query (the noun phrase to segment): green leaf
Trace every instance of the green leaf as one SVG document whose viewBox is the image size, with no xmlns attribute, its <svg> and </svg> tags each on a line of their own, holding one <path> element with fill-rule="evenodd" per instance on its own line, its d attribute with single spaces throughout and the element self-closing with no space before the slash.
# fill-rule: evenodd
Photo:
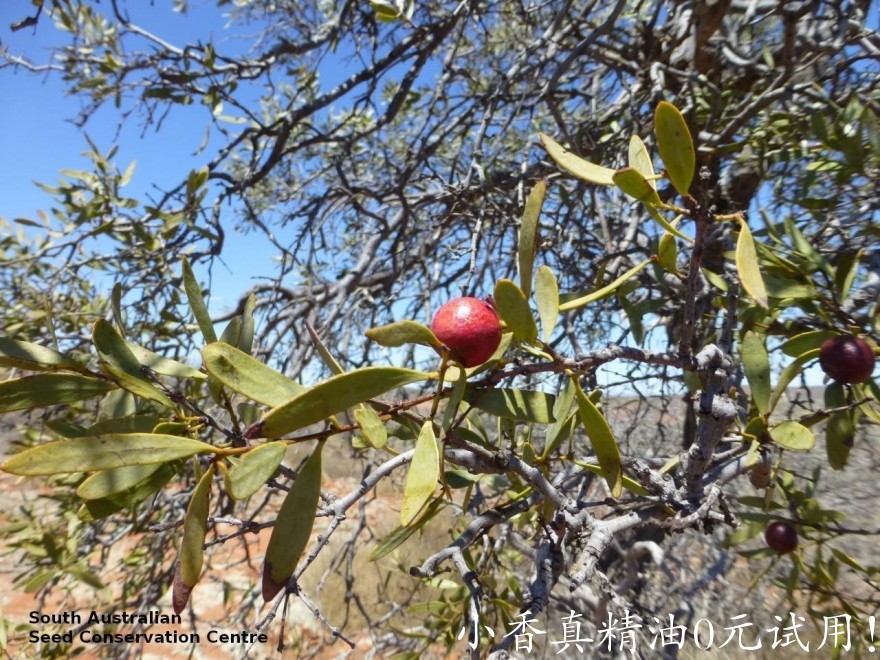
<svg viewBox="0 0 880 660">
<path fill-rule="evenodd" d="M 613 181 L 618 188 L 627 195 L 646 204 L 653 205 L 659 205 L 661 201 L 656 190 L 645 178 L 642 174 L 633 168 L 628 167 L 617 170 L 613 176 Z"/>
<path fill-rule="evenodd" d="M 355 418 L 361 429 L 363 436 L 370 446 L 377 449 L 384 447 L 387 442 L 388 435 L 385 425 L 380 418 L 377 412 L 372 407 L 364 406 L 354 411 Z"/>
<path fill-rule="evenodd" d="M 235 500 L 244 500 L 250 497 L 272 477 L 284 459 L 287 446 L 284 442 L 270 442 L 255 447 L 243 455 L 238 462 L 227 471 L 225 481 L 227 493 Z"/>
<path fill-rule="evenodd" d="M 494 300 L 499 314 L 517 339 L 526 343 L 535 343 L 538 333 L 537 326 L 526 297 L 521 289 L 512 281 L 508 279 L 499 279 L 494 288 Z"/>
<path fill-rule="evenodd" d="M 167 463 L 154 463 L 143 465 L 135 465 L 105 470 L 95 473 L 83 481 L 77 489 L 77 495 L 83 499 L 92 500 L 106 498 L 127 491 L 148 478 Z"/>
<path fill-rule="evenodd" d="M 219 341 L 235 347 L 239 346 L 241 331 L 241 318 L 236 316 L 231 319 L 224 330 L 221 334 Z"/>
<path fill-rule="evenodd" d="M 628 165 L 643 176 L 654 189 L 656 189 L 655 173 L 651 157 L 644 143 L 638 135 L 632 135 L 629 142 L 628 151 Z"/>
<path fill-rule="evenodd" d="M 412 460 L 406 477 L 400 519 L 401 525 L 406 526 L 414 521 L 435 492 L 437 481 L 440 475 L 440 464 L 439 449 L 431 421 L 426 421 L 422 427 L 416 443 Z"/>
<path fill-rule="evenodd" d="M 557 165 L 571 174 L 583 180 L 602 185 L 613 185 L 614 170 L 591 163 L 571 153 L 547 135 L 540 133 L 540 138 L 547 152 Z"/>
<path fill-rule="evenodd" d="M 840 258 L 834 270 L 834 281 L 838 299 L 842 301 L 846 300 L 849 295 L 858 272 L 858 267 L 864 252 L 864 247 L 855 252 L 845 252 Z"/>
<path fill-rule="evenodd" d="M 617 498 L 622 494 L 623 484 L 622 464 L 617 443 L 605 418 L 588 396 L 586 396 L 574 377 L 572 377 L 576 394 L 580 419 L 591 442 L 604 477 L 611 491 L 612 497 Z"/>
<path fill-rule="evenodd" d="M 838 470 L 845 466 L 854 443 L 855 433 L 855 426 L 852 412 L 847 410 L 832 413 L 826 423 L 826 448 L 829 464 L 833 469 Z M 843 385 L 835 381 L 826 386 L 824 395 L 825 407 L 831 409 L 846 406 L 847 398 Z"/>
<path fill-rule="evenodd" d="M 26 450 L 8 459 L 0 469 L 10 473 L 25 476 L 48 475 L 63 473 L 84 472 L 169 461 L 199 454 L 216 452 L 216 447 L 193 439 L 167 435 L 139 434 L 105 434 L 51 442 Z"/>
<path fill-rule="evenodd" d="M 201 352 L 205 368 L 211 375 L 228 388 L 262 404 L 273 407 L 279 406 L 305 391 L 304 387 L 235 347 L 221 342 L 217 342 L 204 346 Z"/>
<path fill-rule="evenodd" d="M 665 167 L 667 176 L 675 189 L 683 196 L 687 196 L 694 176 L 696 164 L 695 150 L 691 134 L 685 121 L 679 110 L 671 104 L 665 101 L 661 101 L 655 110 L 654 127 L 658 150 Z"/>
<path fill-rule="evenodd" d="M 271 410 L 263 420 L 261 429 L 265 436 L 272 438 L 281 436 L 311 424 L 319 422 L 337 413 L 384 393 L 414 382 L 425 380 L 432 376 L 427 373 L 408 369 L 392 367 L 367 367 L 359 370 L 335 376 L 294 397 L 282 405 Z"/>
<path fill-rule="evenodd" d="M 551 268 L 543 264 L 537 271 L 535 278 L 535 289 L 536 303 L 541 324 L 544 341 L 549 343 L 558 318 L 559 306 L 559 291 L 556 277 Z"/>
<path fill-rule="evenodd" d="M 39 371 L 58 369 L 66 369 L 78 371 L 83 371 L 85 368 L 55 350 L 31 343 L 12 339 L 5 337 L 0 337 L 0 367 L 16 368 Z"/>
<path fill-rule="evenodd" d="M 528 196 L 521 222 L 518 250 L 518 261 L 521 289 L 527 299 L 530 295 L 531 289 L 534 259 L 537 252 L 539 220 L 546 192 L 546 185 L 543 180 L 537 182 Z"/>
<path fill-rule="evenodd" d="M 616 289 L 628 281 L 653 261 L 650 258 L 634 267 L 606 286 L 584 295 L 576 294 L 563 294 L 561 297 L 560 311 L 568 311 L 579 308 L 588 304 L 602 299 L 614 293 Z"/>
<path fill-rule="evenodd" d="M 156 388 L 144 374 L 141 365 L 126 343 L 113 326 L 103 319 L 99 319 L 94 323 L 93 334 L 93 341 L 99 355 L 103 361 L 102 370 L 121 387 L 136 396 L 157 402 L 169 408 L 175 408 L 173 402 L 162 392 Z"/>
<path fill-rule="evenodd" d="M 542 453 L 542 459 L 545 460 L 557 450 L 564 440 L 571 436 L 565 433 L 573 420 L 569 414 L 574 403 L 576 394 L 574 384 L 571 379 L 566 379 L 562 389 L 553 405 L 552 414 L 554 421 L 551 427 L 547 430 L 544 449 Z"/>
<path fill-rule="evenodd" d="M 625 489 L 637 495 L 644 496 L 649 496 L 652 494 L 638 482 L 624 475 L 622 478 L 622 484 Z M 580 461 L 574 461 L 576 465 L 581 467 L 600 476 L 605 475 L 602 467 L 596 464 L 584 463 Z"/>
<path fill-rule="evenodd" d="M 768 297 L 759 266 L 755 244 L 750 230 L 744 216 L 739 216 L 740 231 L 736 247 L 735 259 L 737 268 L 742 285 L 758 306 L 767 309 L 768 305 Z"/>
<path fill-rule="evenodd" d="M 466 391 L 467 383 L 467 372 L 464 370 L 459 370 L 456 382 L 450 395 L 443 413 L 441 424 L 442 433 L 447 434 L 452 427 L 458 414 L 461 402 Z"/>
<path fill-rule="evenodd" d="M 770 435 L 775 442 L 786 449 L 797 450 L 811 450 L 815 444 L 815 437 L 811 430 L 804 426 L 794 421 L 785 421 L 770 429 Z"/>
<path fill-rule="evenodd" d="M 747 331 L 744 337 L 741 348 L 742 363 L 751 391 L 752 398 L 761 414 L 768 414 L 771 390 L 769 357 L 765 346 L 763 337 L 752 331 Z"/>
<path fill-rule="evenodd" d="M 805 353 L 820 348 L 822 343 L 827 339 L 834 337 L 838 333 L 828 330 L 812 330 L 795 335 L 789 339 L 780 346 L 782 352 L 789 356 L 796 358 Z"/>
<path fill-rule="evenodd" d="M 306 321 L 307 330 L 322 360 L 331 372 L 336 375 L 340 375 L 344 373 L 344 369 L 333 356 L 328 349 L 312 326 Z"/>
<path fill-rule="evenodd" d="M 78 518 L 85 522 L 91 522 L 111 515 L 136 504 L 153 495 L 166 485 L 176 473 L 175 463 L 164 463 L 144 479 L 130 487 L 126 489 L 103 498 L 87 500 L 80 508 L 77 513 Z M 122 471 L 127 468 L 117 468 Z"/>
<path fill-rule="evenodd" d="M 20 378 L 7 380 L 0 382 L 0 413 L 71 403 L 95 397 L 117 389 L 117 384 L 87 376 L 71 374 L 38 374 Z"/>
<path fill-rule="evenodd" d="M 206 343 L 211 343 L 217 341 L 216 333 L 205 303 L 199 283 L 197 281 L 186 257 L 182 257 L 182 274 L 185 291 L 190 305 L 198 325 Z"/>
<path fill-rule="evenodd" d="M 238 346 L 245 354 L 251 354 L 253 347 L 253 342 L 255 329 L 254 322 L 254 314 L 256 303 L 256 299 L 255 294 L 251 293 L 246 300 L 243 312 L 241 316 L 241 325 L 240 336 Z"/>
<path fill-rule="evenodd" d="M 116 282 L 113 287 L 111 293 L 111 306 L 113 317 L 118 329 L 121 333 L 125 333 L 125 326 L 123 320 L 123 314 L 121 305 L 122 295 L 122 285 L 120 282 Z"/>
<path fill-rule="evenodd" d="M 542 424 L 549 424 L 555 421 L 552 412 L 556 397 L 545 392 L 515 389 L 494 388 L 487 390 L 469 390 L 465 392 L 465 399 L 476 407 L 495 416 L 526 422 Z"/>
<path fill-rule="evenodd" d="M 365 333 L 369 339 L 387 347 L 397 347 L 409 344 L 419 344 L 440 349 L 441 344 L 429 327 L 421 323 L 410 320 L 404 320 L 368 329 Z"/>
<path fill-rule="evenodd" d="M 267 547 L 262 574 L 262 594 L 265 601 L 271 600 L 285 585 L 292 575 L 301 556 L 310 538 L 316 515 L 319 501 L 322 471 L 321 455 L 324 443 L 319 443 L 315 450 L 301 468 L 280 509 Z"/>
<path fill-rule="evenodd" d="M 678 273 L 677 262 L 677 245 L 672 234 L 665 232 L 659 240 L 657 252 L 658 262 L 668 271 L 672 273 Z"/>
<path fill-rule="evenodd" d="M 210 496 L 215 468 L 213 462 L 199 481 L 192 495 L 184 519 L 184 530 L 173 583 L 172 603 L 175 614 L 181 614 L 187 603 L 192 589 L 198 581 L 202 573 L 204 545 L 206 535 Z"/>
<path fill-rule="evenodd" d="M 166 358 L 134 343 L 129 341 L 125 341 L 126 346 L 134 356 L 139 364 L 147 367 L 159 374 L 179 378 L 183 378 L 206 379 L 205 374 L 194 368 L 174 360 Z"/>
</svg>

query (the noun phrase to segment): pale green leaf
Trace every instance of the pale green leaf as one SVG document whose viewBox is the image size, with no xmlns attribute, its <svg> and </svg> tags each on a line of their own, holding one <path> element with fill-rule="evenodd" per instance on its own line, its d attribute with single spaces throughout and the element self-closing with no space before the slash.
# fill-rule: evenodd
<svg viewBox="0 0 880 660">
<path fill-rule="evenodd" d="M 769 357 L 762 336 L 749 330 L 745 335 L 741 347 L 741 354 L 744 371 L 750 387 L 752 398 L 760 413 L 765 415 L 770 410 L 769 406 L 771 390 Z"/>
<path fill-rule="evenodd" d="M 683 117 L 676 107 L 665 101 L 661 101 L 655 110 L 654 127 L 658 150 L 665 167 L 667 176 L 675 189 L 683 196 L 688 195 L 695 171 L 696 159 L 694 146 L 691 134 Z"/>
<path fill-rule="evenodd" d="M 518 261 L 521 289 L 526 298 L 530 296 L 532 281 L 533 267 L 538 241 L 539 220 L 546 193 L 546 184 L 542 181 L 538 181 L 529 194 L 521 221 L 518 250 Z"/>
<path fill-rule="evenodd" d="M 815 444 L 816 439 L 812 431 L 808 428 L 794 421 L 785 421 L 770 429 L 769 433 L 774 442 L 787 449 L 794 450 L 811 450 Z"/>
<path fill-rule="evenodd" d="M 143 465 L 136 465 L 110 469 L 97 472 L 83 481 L 77 489 L 77 495 L 83 499 L 90 500 L 105 498 L 130 490 L 151 476 L 166 463 L 154 463 Z"/>
<path fill-rule="evenodd" d="M 198 454 L 215 452 L 217 448 L 196 440 L 174 436 L 135 433 L 137 434 L 105 434 L 97 436 L 88 436 L 46 443 L 24 451 L 8 459 L 0 469 L 13 474 L 28 476 L 95 471 L 133 465 L 142 465 L 184 458 Z"/>
<path fill-rule="evenodd" d="M 117 388 L 116 384 L 108 381 L 77 374 L 37 374 L 20 378 L 7 380 L 0 382 L 0 413 L 37 408 L 70 403 L 99 396 Z"/>
<path fill-rule="evenodd" d="M 538 332 L 535 320 L 523 291 L 512 281 L 508 279 L 499 279 L 494 288 L 494 299 L 499 315 L 505 322 L 516 338 L 526 343 L 534 343 L 537 338 Z"/>
<path fill-rule="evenodd" d="M 362 435 L 369 445 L 377 449 L 381 449 L 387 443 L 388 435 L 386 427 L 375 410 L 368 406 L 363 406 L 354 411 L 355 418 L 361 429 Z"/>
<path fill-rule="evenodd" d="M 744 217 L 740 216 L 740 231 L 736 247 L 735 260 L 741 283 L 756 304 L 765 309 L 768 307 L 768 296 L 760 270 L 754 241 L 750 230 Z"/>
<path fill-rule="evenodd" d="M 526 422 L 542 424 L 551 424 L 554 420 L 552 412 L 556 400 L 553 395 L 544 392 L 507 388 L 494 388 L 487 390 L 469 390 L 465 392 L 464 398 L 478 408 L 495 416 Z"/>
<path fill-rule="evenodd" d="M 439 450 L 431 421 L 426 421 L 423 425 L 416 443 L 414 454 L 405 480 L 403 501 L 401 507 L 401 525 L 406 526 L 415 520 L 426 504 L 433 496 L 440 473 Z"/>
<path fill-rule="evenodd" d="M 409 344 L 419 344 L 441 349 L 441 344 L 434 335 L 430 328 L 423 324 L 412 320 L 403 320 L 385 325 L 368 329 L 365 333 L 369 339 L 387 347 L 397 347 Z"/>
<path fill-rule="evenodd" d="M 16 340 L 5 337 L 0 337 L 0 367 L 16 368 L 39 371 L 58 369 L 66 369 L 78 371 L 82 371 L 86 368 L 62 354 L 52 349 L 32 343 Z"/>
<path fill-rule="evenodd" d="M 661 201 L 656 190 L 645 178 L 642 174 L 633 168 L 628 167 L 617 170 L 613 176 L 613 181 L 618 188 L 627 195 L 637 200 L 649 205 L 659 205 Z"/>
<path fill-rule="evenodd" d="M 652 187 L 656 189 L 655 173 L 651 157 L 644 143 L 638 135 L 632 135 L 629 142 L 628 149 L 628 165 L 644 177 Z"/>
<path fill-rule="evenodd" d="M 547 152 L 557 165 L 571 174 L 586 181 L 602 185 L 613 185 L 613 169 L 591 163 L 571 153 L 547 135 L 540 133 L 540 138 Z"/>
<path fill-rule="evenodd" d="M 610 488 L 612 497 L 617 498 L 622 494 L 623 484 L 622 464 L 617 443 L 605 418 L 588 396 L 586 396 L 574 376 L 573 379 L 580 418 L 595 453 L 604 478 Z"/>
<path fill-rule="evenodd" d="M 578 294 L 564 294 L 561 298 L 560 311 L 568 311 L 579 308 L 588 304 L 602 299 L 615 293 L 616 290 L 652 262 L 651 258 L 634 267 L 606 286 L 584 295 Z"/>
<path fill-rule="evenodd" d="M 323 443 L 319 443 L 315 450 L 299 471 L 293 484 L 287 494 L 276 519 L 266 552 L 262 575 L 262 594 L 265 601 L 271 600 L 285 585 L 291 576 L 310 539 L 318 507 L 322 474 L 322 456 Z"/>
<path fill-rule="evenodd" d="M 428 379 L 432 374 L 403 368 L 389 367 L 367 367 L 359 370 L 334 376 L 271 410 L 263 420 L 261 430 L 265 437 L 275 438 L 309 425 L 326 419 L 332 415 L 387 392 L 411 383 Z"/>
<path fill-rule="evenodd" d="M 558 318 L 560 301 L 557 279 L 551 268 L 543 264 L 537 271 L 535 277 L 535 290 L 536 304 L 541 324 L 544 341 L 549 343 Z"/>
<path fill-rule="evenodd" d="M 227 493 L 235 500 L 243 500 L 250 497 L 272 477 L 284 459 L 287 447 L 284 442 L 270 442 L 255 447 L 243 455 L 238 462 L 227 471 L 225 480 Z"/>
<path fill-rule="evenodd" d="M 182 274 L 185 292 L 197 323 L 204 338 L 207 344 L 217 341 L 216 332 L 207 309 L 200 285 L 198 283 L 186 257 L 182 258 Z"/>
<path fill-rule="evenodd" d="M 192 494 L 184 519 L 184 530 L 173 583 L 172 604 L 175 614 L 180 614 L 184 609 L 189 599 L 190 592 L 200 578 L 203 565 L 203 556 L 209 510 L 210 495 L 215 467 L 213 463 L 202 476 Z"/>
<path fill-rule="evenodd" d="M 304 387 L 287 377 L 240 350 L 222 342 L 216 342 L 203 347 L 201 352 L 206 370 L 221 383 L 233 391 L 241 394 L 259 403 L 272 407 L 279 406 L 305 391 Z"/>
</svg>

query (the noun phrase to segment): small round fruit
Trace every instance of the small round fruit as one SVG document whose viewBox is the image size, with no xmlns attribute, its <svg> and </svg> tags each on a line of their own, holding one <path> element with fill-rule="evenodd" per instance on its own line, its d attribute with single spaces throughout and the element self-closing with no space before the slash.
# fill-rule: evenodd
<svg viewBox="0 0 880 660">
<path fill-rule="evenodd" d="M 819 360 L 822 370 L 832 379 L 840 383 L 855 384 L 863 382 L 869 378 L 873 373 L 875 361 L 874 355 L 870 345 L 864 339 L 851 335 L 841 335 L 825 340 L 821 346 Z"/>
<path fill-rule="evenodd" d="M 795 550 L 798 545 L 798 535 L 796 530 L 791 524 L 781 521 L 776 521 L 768 525 L 764 533 L 765 540 L 768 546 L 778 554 L 787 554 Z"/>
<path fill-rule="evenodd" d="M 449 349 L 454 359 L 465 367 L 471 367 L 481 364 L 491 357 L 500 344 L 502 333 L 501 324 L 493 306 L 486 301 L 471 297 L 460 297 L 452 300 L 443 305 L 436 313 L 432 322 L 431 328 L 436 337 Z"/>
</svg>

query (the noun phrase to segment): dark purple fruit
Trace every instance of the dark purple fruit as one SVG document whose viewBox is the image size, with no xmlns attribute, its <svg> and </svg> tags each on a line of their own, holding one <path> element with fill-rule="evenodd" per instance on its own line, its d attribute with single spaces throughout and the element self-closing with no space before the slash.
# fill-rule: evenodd
<svg viewBox="0 0 880 660">
<path fill-rule="evenodd" d="M 840 383 L 853 384 L 864 382 L 873 374 L 875 359 L 871 347 L 864 339 L 851 335 L 840 335 L 826 340 L 821 346 L 819 360 L 821 368 L 832 379 Z"/>
<path fill-rule="evenodd" d="M 798 535 L 796 530 L 791 524 L 781 521 L 776 521 L 768 525 L 764 533 L 765 540 L 768 546 L 778 554 L 788 554 L 796 549 L 798 545 Z"/>
</svg>

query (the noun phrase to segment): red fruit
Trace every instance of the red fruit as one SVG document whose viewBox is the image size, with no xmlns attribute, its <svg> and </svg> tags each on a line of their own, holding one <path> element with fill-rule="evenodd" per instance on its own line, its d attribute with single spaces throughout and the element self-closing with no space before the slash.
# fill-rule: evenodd
<svg viewBox="0 0 880 660">
<path fill-rule="evenodd" d="M 840 335 L 826 340 L 821 346 L 819 360 L 821 368 L 832 379 L 840 383 L 854 384 L 864 382 L 873 374 L 875 359 L 870 345 L 863 339 L 852 335 Z"/>
<path fill-rule="evenodd" d="M 501 325 L 494 307 L 487 302 L 473 297 L 460 297 L 452 300 L 443 305 L 436 313 L 432 322 L 431 328 L 436 337 L 450 350 L 453 358 L 465 367 L 472 367 L 481 364 L 491 357 L 500 344 L 502 334 Z"/>
<path fill-rule="evenodd" d="M 796 530 L 791 524 L 781 521 L 776 521 L 768 525 L 764 533 L 765 540 L 768 546 L 778 554 L 788 554 L 796 549 L 798 545 L 798 535 Z"/>
</svg>

